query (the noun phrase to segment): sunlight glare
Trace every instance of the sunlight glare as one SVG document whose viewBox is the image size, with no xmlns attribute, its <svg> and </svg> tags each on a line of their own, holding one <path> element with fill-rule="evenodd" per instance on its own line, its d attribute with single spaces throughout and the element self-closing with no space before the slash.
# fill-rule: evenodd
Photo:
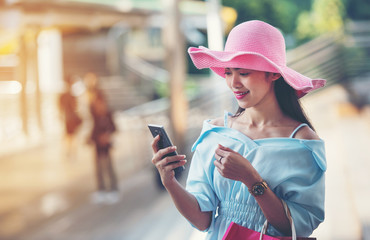
<svg viewBox="0 0 370 240">
<path fill-rule="evenodd" d="M 18 94 L 22 89 L 22 85 L 17 81 L 0 81 L 0 94 Z"/>
</svg>

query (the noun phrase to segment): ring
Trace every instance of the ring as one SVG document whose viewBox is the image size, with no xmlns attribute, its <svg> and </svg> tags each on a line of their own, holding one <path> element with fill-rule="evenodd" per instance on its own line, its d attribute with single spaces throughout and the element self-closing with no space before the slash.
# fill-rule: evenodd
<svg viewBox="0 0 370 240">
<path fill-rule="evenodd" d="M 221 156 L 219 160 L 218 160 L 220 163 L 223 157 Z"/>
</svg>

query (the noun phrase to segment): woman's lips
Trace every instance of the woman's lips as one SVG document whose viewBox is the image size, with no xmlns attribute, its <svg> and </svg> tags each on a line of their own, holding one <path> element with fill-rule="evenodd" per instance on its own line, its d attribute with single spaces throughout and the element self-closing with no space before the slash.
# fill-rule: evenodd
<svg viewBox="0 0 370 240">
<path fill-rule="evenodd" d="M 241 99 L 246 96 L 249 92 L 250 91 L 240 92 L 242 91 L 238 91 L 234 92 L 235 97 L 239 100 L 240 99 Z"/>
</svg>

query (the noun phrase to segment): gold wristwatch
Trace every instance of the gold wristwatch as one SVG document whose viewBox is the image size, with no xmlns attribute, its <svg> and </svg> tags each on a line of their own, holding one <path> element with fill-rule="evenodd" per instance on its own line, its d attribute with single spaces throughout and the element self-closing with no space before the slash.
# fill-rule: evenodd
<svg viewBox="0 0 370 240">
<path fill-rule="evenodd" d="M 268 184 L 263 180 L 262 182 L 258 182 L 253 185 L 249 191 L 254 197 L 257 197 L 263 195 L 268 188 Z"/>
</svg>

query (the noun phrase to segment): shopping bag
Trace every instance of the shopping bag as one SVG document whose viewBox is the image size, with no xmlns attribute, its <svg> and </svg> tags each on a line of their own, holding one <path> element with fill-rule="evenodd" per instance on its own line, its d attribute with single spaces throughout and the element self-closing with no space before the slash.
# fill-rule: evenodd
<svg viewBox="0 0 370 240">
<path fill-rule="evenodd" d="M 266 220 L 262 228 L 261 232 L 258 232 L 243 226 L 237 224 L 233 222 L 231 222 L 222 239 L 223 240 L 316 240 L 316 238 L 302 237 L 297 237 L 293 219 L 290 214 L 288 207 L 284 201 L 282 201 L 285 211 L 286 214 L 290 221 L 291 225 L 292 237 L 270 236 L 265 234 L 267 230 L 268 225 L 268 221 Z"/>
<path fill-rule="evenodd" d="M 260 238 L 261 233 L 248 228 L 244 227 L 233 222 L 232 221 L 228 228 L 223 237 L 222 240 L 259 240 Z M 279 240 L 279 238 L 271 237 L 273 236 L 263 235 L 263 240 Z"/>
</svg>

